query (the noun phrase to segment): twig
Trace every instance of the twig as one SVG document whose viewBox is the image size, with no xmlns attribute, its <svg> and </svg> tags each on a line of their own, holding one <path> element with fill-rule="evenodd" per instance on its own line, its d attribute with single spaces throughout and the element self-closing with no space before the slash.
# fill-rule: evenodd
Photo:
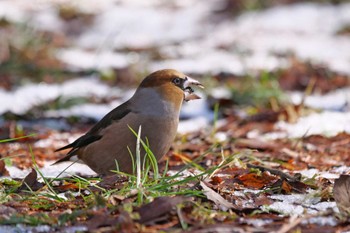
<svg viewBox="0 0 350 233">
<path fill-rule="evenodd" d="M 247 164 L 247 167 L 250 168 L 258 169 L 262 171 L 262 172 L 266 171 L 271 172 L 269 173 L 282 177 L 280 178 L 284 178 L 290 181 L 299 181 L 300 179 L 300 175 L 296 174 L 295 176 L 292 176 L 288 174 L 283 172 L 280 170 L 269 168 L 263 166 L 250 164 Z"/>
<path fill-rule="evenodd" d="M 303 219 L 304 218 L 299 218 L 296 216 L 292 216 L 289 218 L 289 222 L 285 224 L 283 224 L 281 228 L 275 232 L 273 233 L 286 233 L 288 232 L 295 227 L 300 224 L 300 223 Z"/>
</svg>

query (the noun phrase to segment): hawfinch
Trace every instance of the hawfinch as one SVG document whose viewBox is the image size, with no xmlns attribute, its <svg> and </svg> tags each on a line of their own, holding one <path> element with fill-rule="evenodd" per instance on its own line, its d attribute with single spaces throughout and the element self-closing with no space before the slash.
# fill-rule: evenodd
<svg viewBox="0 0 350 233">
<path fill-rule="evenodd" d="M 199 97 L 193 93 L 192 84 L 203 88 L 202 84 L 195 80 L 175 70 L 169 69 L 154 72 L 145 78 L 141 83 L 132 97 L 127 101 L 114 109 L 105 116 L 84 135 L 79 138 L 72 143 L 61 148 L 55 151 L 60 151 L 66 149 L 70 149 L 66 156 L 55 163 L 59 163 L 64 161 L 68 161 L 75 155 L 97 173 L 101 175 L 108 175 L 112 174 L 112 170 L 116 170 L 118 165 L 119 171 L 131 174 L 133 173 L 133 160 L 130 156 L 135 156 L 136 144 L 137 138 L 130 128 L 137 132 L 140 126 L 142 126 L 141 138 L 144 142 L 148 142 L 151 150 L 158 161 L 169 149 L 176 135 L 179 118 L 180 109 L 184 100 L 198 99 Z M 145 152 L 142 148 L 141 153 L 141 160 L 145 154 Z"/>
</svg>

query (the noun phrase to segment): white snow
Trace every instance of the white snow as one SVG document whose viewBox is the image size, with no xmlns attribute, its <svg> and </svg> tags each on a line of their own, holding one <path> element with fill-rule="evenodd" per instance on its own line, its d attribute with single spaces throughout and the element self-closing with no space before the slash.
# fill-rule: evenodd
<svg viewBox="0 0 350 233">
<path fill-rule="evenodd" d="M 305 219 L 302 222 L 302 224 L 316 224 L 324 226 L 328 225 L 329 226 L 336 226 L 338 223 L 337 219 L 333 216 L 316 216 L 318 217 L 313 217 Z"/>
<path fill-rule="evenodd" d="M 59 59 L 73 68 L 83 69 L 96 69 L 117 68 L 121 68 L 125 67 L 129 65 L 128 58 L 127 54 L 123 54 L 114 52 L 107 51 L 103 52 L 93 52 L 75 48 L 73 49 L 66 49 L 59 51 L 57 55 Z"/>
<path fill-rule="evenodd" d="M 289 195 L 276 194 L 269 197 L 274 200 L 278 200 L 287 203 L 296 204 L 300 204 L 302 203 L 306 205 L 314 205 L 320 201 L 322 199 L 319 197 L 314 197 L 313 195 L 309 194 L 293 194 Z"/>
<path fill-rule="evenodd" d="M 241 74 L 261 69 L 271 70 L 280 67 L 288 66 L 289 62 L 282 58 L 278 57 L 275 53 L 291 52 L 303 60 L 326 64 L 333 70 L 350 74 L 350 38 L 346 36 L 336 35 L 338 30 L 350 23 L 350 4 L 346 3 L 335 5 L 312 3 L 303 3 L 278 6 L 258 12 L 248 12 L 236 17 L 227 18 L 223 20 L 214 20 L 213 11 L 224 4 L 224 0 L 208 1 L 193 0 L 189 1 L 118 1 L 114 0 L 98 1 L 70 1 L 62 0 L 27 2 L 16 0 L 2 0 L 0 4 L 0 16 L 16 22 L 26 22 L 35 28 L 60 32 L 66 31 L 69 23 L 60 19 L 57 13 L 59 6 L 65 5 L 86 13 L 94 15 L 93 24 L 83 28 L 80 34 L 72 37 L 74 44 L 80 51 L 68 51 L 56 55 L 63 61 L 77 68 L 85 69 L 89 67 L 106 68 L 128 66 L 127 54 L 114 51 L 130 48 L 157 48 L 164 59 L 157 61 L 149 61 L 147 57 L 136 61 L 144 68 L 149 70 L 172 67 L 187 72 L 204 73 L 208 72 L 215 73 L 223 71 Z"/>
<path fill-rule="evenodd" d="M 122 103 L 118 101 L 108 104 L 83 104 L 77 105 L 67 109 L 55 110 L 46 111 L 45 116 L 50 117 L 63 117 L 78 116 L 87 117 L 92 119 L 99 120 L 105 115 L 120 104 Z"/>
<path fill-rule="evenodd" d="M 329 93 L 325 94 L 322 95 L 318 94 L 311 95 L 306 97 L 304 101 L 305 106 L 307 106 L 313 108 L 331 111 L 338 111 L 343 109 L 348 110 L 350 110 L 349 106 L 350 100 L 350 88 L 342 88 L 333 91 Z M 300 104 L 303 98 L 304 94 L 299 92 L 293 92 L 289 94 L 290 99 L 292 103 L 297 105 Z"/>
<path fill-rule="evenodd" d="M 76 163 L 71 166 L 72 162 L 65 162 L 55 165 L 50 166 L 55 162 L 53 161 L 47 161 L 49 162 L 45 162 L 45 164 L 40 170 L 44 177 L 48 177 L 52 178 L 60 176 L 60 177 L 64 177 L 71 176 L 74 174 L 80 174 L 84 176 L 96 176 L 96 173 L 93 171 L 86 165 L 82 163 Z M 16 167 L 12 166 L 6 166 L 6 168 L 9 172 L 11 178 L 22 178 L 22 179 L 28 175 L 31 171 L 31 169 L 22 170 Z M 60 175 L 60 174 L 64 169 L 65 171 Z M 68 166 L 69 168 L 65 170 Z"/>
<path fill-rule="evenodd" d="M 189 41 L 174 48 L 165 50 L 169 54 L 177 54 L 171 51 L 176 50 L 181 56 L 155 63 L 153 67 L 157 68 L 169 66 L 188 72 L 195 72 L 200 73 L 225 71 L 240 74 L 254 70 L 265 69 L 270 70 L 288 65 L 287 61 L 277 57 L 274 53 L 292 52 L 301 59 L 326 64 L 332 69 L 341 72 L 350 74 L 350 39 L 345 36 L 336 36 L 336 31 L 350 22 L 350 4 L 343 4 L 336 6 L 308 3 L 301 3 L 292 5 L 276 7 L 259 12 L 246 13 L 236 19 L 224 21 L 212 26 L 203 39 Z"/>
<path fill-rule="evenodd" d="M 101 14 L 97 15 L 95 20 L 95 24 L 78 39 L 77 44 L 85 48 L 99 48 L 103 42 L 109 44 L 114 48 L 134 47 L 139 48 L 158 46 L 171 43 L 185 40 L 193 38 L 203 33 L 204 26 L 203 21 L 210 11 L 211 4 L 205 3 L 201 1 L 193 1 L 193 3 L 185 6 L 176 8 L 151 5 L 147 6 L 142 4 L 118 4 L 112 5 L 104 10 Z"/>
<path fill-rule="evenodd" d="M 214 140 L 218 142 L 223 142 L 227 141 L 229 137 L 228 137 L 227 133 L 223 132 L 218 132 L 214 134 Z"/>
<path fill-rule="evenodd" d="M 181 113 L 182 117 L 188 118 L 195 117 L 204 117 L 208 119 L 208 120 L 212 120 L 214 116 L 214 112 L 209 109 L 207 100 L 204 96 L 204 94 L 202 94 L 197 91 L 195 93 L 202 97 L 201 98 L 201 99 L 192 100 L 187 102 L 184 102 L 182 106 Z"/>
<path fill-rule="evenodd" d="M 250 225 L 254 225 L 252 226 L 259 228 L 264 226 L 265 225 L 270 224 L 274 221 L 270 219 L 244 219 L 243 221 Z"/>
<path fill-rule="evenodd" d="M 208 126 L 209 122 L 207 118 L 203 117 L 197 117 L 191 119 L 180 121 L 178 127 L 178 133 L 181 134 L 186 134 L 192 132 L 193 132 L 204 129 Z"/>
<path fill-rule="evenodd" d="M 326 212 L 327 209 L 332 209 L 336 212 L 338 212 L 337 204 L 333 201 L 324 202 L 320 202 L 321 198 L 312 194 L 317 191 L 311 191 L 310 193 L 306 194 L 277 195 L 270 196 L 271 199 L 275 200 L 275 202 L 268 206 L 262 206 L 261 209 L 265 211 L 269 211 L 272 210 L 277 212 L 285 216 L 291 216 L 295 215 L 300 216 L 307 214 L 315 215 L 319 213 Z M 336 221 L 335 219 L 331 220 L 328 219 L 322 222 L 325 224 L 333 225 Z M 311 220 L 305 220 L 308 221 L 315 221 L 315 219 Z"/>
<path fill-rule="evenodd" d="M 303 207 L 299 205 L 294 205 L 289 203 L 283 202 L 275 202 L 268 206 L 263 206 L 260 208 L 264 211 L 275 211 L 283 215 L 289 216 L 298 215 L 302 215 L 304 212 L 305 211 Z"/>
<path fill-rule="evenodd" d="M 276 124 L 276 129 L 285 131 L 285 136 L 292 138 L 299 138 L 310 135 L 319 134 L 329 136 L 334 136 L 342 132 L 350 133 L 350 112 L 335 112 L 325 111 L 320 113 L 314 113 L 304 117 L 299 118 L 297 122 L 293 124 L 281 121 Z M 269 134 L 264 135 L 268 138 Z"/>
<path fill-rule="evenodd" d="M 84 78 L 80 78 L 64 82 L 63 84 L 48 84 L 44 83 L 36 84 L 28 84 L 19 88 L 11 93 L 0 88 L 0 114 L 9 111 L 18 114 L 23 114 L 35 106 L 43 104 L 60 97 L 64 98 L 71 97 L 84 97 L 95 96 L 99 98 L 110 96 L 119 96 L 121 93 L 120 89 L 116 88 L 111 88 L 105 84 L 101 83 L 96 79 L 88 77 Z"/>
</svg>

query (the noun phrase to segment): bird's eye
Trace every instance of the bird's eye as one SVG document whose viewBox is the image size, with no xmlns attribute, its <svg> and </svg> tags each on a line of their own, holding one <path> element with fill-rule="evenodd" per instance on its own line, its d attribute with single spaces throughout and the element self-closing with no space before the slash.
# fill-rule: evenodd
<svg viewBox="0 0 350 233">
<path fill-rule="evenodd" d="M 173 82 L 175 85 L 180 85 L 181 83 L 181 79 L 179 78 L 175 78 L 174 77 Z"/>
</svg>

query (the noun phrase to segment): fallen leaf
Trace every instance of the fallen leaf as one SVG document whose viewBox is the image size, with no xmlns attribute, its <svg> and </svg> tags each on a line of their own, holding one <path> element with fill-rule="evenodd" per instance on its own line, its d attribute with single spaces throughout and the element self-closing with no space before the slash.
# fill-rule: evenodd
<svg viewBox="0 0 350 233">
<path fill-rule="evenodd" d="M 273 184 L 272 184 L 270 188 L 274 189 L 272 190 L 277 190 L 278 193 L 283 192 L 281 193 L 288 194 L 289 194 L 293 192 L 300 193 L 305 193 L 307 188 L 309 188 L 309 186 L 304 183 L 299 181 L 295 181 L 284 179 L 279 179 Z"/>
<path fill-rule="evenodd" d="M 176 196 L 174 197 L 161 197 L 155 198 L 153 202 L 147 204 L 142 206 L 138 211 L 140 215 L 140 218 L 139 222 L 143 224 L 153 221 L 162 216 L 163 216 L 173 210 L 174 207 L 179 204 L 185 201 L 187 199 L 184 197 L 180 196 Z"/>
<path fill-rule="evenodd" d="M 215 176 L 211 178 L 211 182 L 213 185 L 217 185 L 223 182 L 223 179 L 222 178 L 218 176 Z"/>
<path fill-rule="evenodd" d="M 286 162 L 283 162 L 281 163 L 281 167 L 287 169 L 291 171 L 300 170 L 308 169 L 307 168 L 307 164 L 300 161 L 294 160 L 295 159 L 291 159 Z"/>
<path fill-rule="evenodd" d="M 235 142 L 235 146 L 241 148 L 246 148 L 262 150 L 273 150 L 277 148 L 278 147 L 276 143 L 266 141 L 255 139 L 239 139 Z"/>
<path fill-rule="evenodd" d="M 254 200 L 254 204 L 257 206 L 270 205 L 274 202 L 272 200 L 265 195 L 260 195 L 255 199 Z"/>
<path fill-rule="evenodd" d="M 95 185 L 99 187 L 92 186 L 91 185 L 90 189 L 95 192 L 96 191 L 98 192 L 102 190 L 98 188 L 98 187 L 105 189 L 118 189 L 122 188 L 125 182 L 128 181 L 128 178 L 124 176 L 118 174 L 116 174 L 111 175 L 103 177 L 102 181 L 101 181 Z"/>
<path fill-rule="evenodd" d="M 214 202 L 221 210 L 226 211 L 229 209 L 233 209 L 236 207 L 231 203 L 229 202 L 225 199 L 219 194 L 212 189 L 207 186 L 203 181 L 200 181 L 200 185 L 203 189 L 204 193 L 208 199 Z"/>
<path fill-rule="evenodd" d="M 277 179 L 275 176 L 268 175 L 265 171 L 262 176 L 255 173 L 252 173 L 244 174 L 238 177 L 238 178 L 242 183 L 245 187 L 251 188 L 260 189 L 269 184 Z"/>
<path fill-rule="evenodd" d="M 17 212 L 15 208 L 9 207 L 4 205 L 0 205 L 0 216 L 1 218 L 10 216 L 11 215 Z"/>
<path fill-rule="evenodd" d="M 290 194 L 292 190 L 292 186 L 285 180 L 283 180 L 282 183 L 281 187 L 283 191 L 284 190 L 286 194 Z"/>
<path fill-rule="evenodd" d="M 0 160 L 0 176 L 8 176 L 9 174 L 9 173 L 6 168 L 5 165 L 5 164 L 4 160 Z"/>
<path fill-rule="evenodd" d="M 70 190 L 78 190 L 79 188 L 80 187 L 76 184 L 72 183 L 65 183 L 67 184 L 63 184 L 57 187 L 56 189 L 60 192 L 62 192 Z"/>
<path fill-rule="evenodd" d="M 110 227 L 114 227 L 118 223 L 124 222 L 126 218 L 125 216 L 120 216 L 117 219 L 109 214 L 104 208 L 103 208 L 93 211 L 90 210 L 87 212 L 90 217 L 86 222 L 86 225 L 90 232 L 91 231 L 96 230 L 100 228 Z"/>
<path fill-rule="evenodd" d="M 279 120 L 278 119 L 279 112 L 272 111 L 272 110 L 265 109 L 253 115 L 247 117 L 242 120 L 242 123 L 255 122 L 271 122 L 273 123 Z"/>
<path fill-rule="evenodd" d="M 18 191 L 27 190 L 37 191 L 38 190 L 44 186 L 43 184 L 37 181 L 37 174 L 36 170 L 32 168 L 32 171 L 24 178 L 22 183 L 18 190 Z"/>
<path fill-rule="evenodd" d="M 175 153 L 173 153 L 173 157 L 174 157 L 182 161 L 187 163 L 192 161 L 191 158 L 190 158 L 187 156 L 183 154 Z"/>
</svg>

